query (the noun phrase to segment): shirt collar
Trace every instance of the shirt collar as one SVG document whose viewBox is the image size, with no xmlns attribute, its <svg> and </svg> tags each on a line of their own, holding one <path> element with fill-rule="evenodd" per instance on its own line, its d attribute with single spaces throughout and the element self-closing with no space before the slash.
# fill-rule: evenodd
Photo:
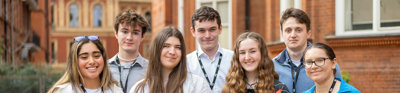
<svg viewBox="0 0 400 93">
<path fill-rule="evenodd" d="M 288 62 L 290 58 L 286 48 L 277 56 L 279 57 L 275 60 L 279 63 L 284 64 L 290 65 L 286 62 Z M 307 47 L 311 46 L 312 44 L 309 42 L 307 42 Z M 301 60 L 300 60 L 301 62 L 303 61 Z"/>
<path fill-rule="evenodd" d="M 145 65 L 144 61 L 145 63 L 145 60 L 141 55 L 139 52 L 138 56 L 135 61 L 136 61 L 137 65 L 138 63 L 140 67 L 141 66 Z M 116 64 L 118 64 L 116 61 L 118 53 L 117 54 L 109 60 L 112 60 L 107 63 L 118 65 Z"/>
<path fill-rule="evenodd" d="M 197 57 L 199 57 L 199 58 L 203 55 L 208 57 L 208 55 L 206 55 L 204 51 L 200 48 L 197 48 L 196 50 L 198 54 Z M 217 55 L 222 54 L 222 47 L 221 49 L 220 45 L 218 45 L 218 48 L 214 56 L 214 59 Z"/>
</svg>

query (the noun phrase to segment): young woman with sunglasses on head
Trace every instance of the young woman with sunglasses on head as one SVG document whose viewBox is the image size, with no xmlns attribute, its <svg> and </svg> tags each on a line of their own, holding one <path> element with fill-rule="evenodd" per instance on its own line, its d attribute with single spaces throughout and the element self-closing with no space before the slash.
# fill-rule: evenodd
<svg viewBox="0 0 400 93">
<path fill-rule="evenodd" d="M 88 36 L 79 36 L 74 38 L 75 41 L 72 45 L 68 54 L 68 61 L 66 71 L 62 77 L 51 87 L 48 93 L 122 93 L 122 89 L 116 85 L 119 84 L 112 79 L 110 72 L 108 68 L 108 64 L 106 62 L 106 55 L 105 50 L 101 42 L 99 41 L 98 36 L 92 35 Z"/>
<path fill-rule="evenodd" d="M 247 32 L 240 35 L 236 41 L 234 48 L 234 54 L 231 63 L 232 64 L 227 75 L 226 80 L 226 84 L 222 91 L 224 93 L 283 93 L 289 93 L 289 91 L 285 84 L 282 83 L 278 80 L 279 78 L 278 74 L 275 71 L 273 62 L 268 55 L 267 47 L 264 41 L 260 35 L 256 33 L 252 32 Z"/>
<path fill-rule="evenodd" d="M 199 76 L 189 73 L 188 73 L 186 65 L 186 56 L 185 45 L 183 36 L 179 30 L 174 27 L 165 27 L 159 32 L 157 34 L 153 39 L 148 52 L 149 56 L 149 63 L 148 67 L 147 72 L 144 79 L 136 83 L 131 89 L 129 93 L 211 93 L 211 90 L 205 80 Z"/>
<path fill-rule="evenodd" d="M 321 43 L 315 43 L 317 44 L 313 44 L 305 49 L 304 56 L 303 55 L 305 69 L 307 75 L 315 84 L 312 88 L 304 92 L 305 93 L 360 93 L 360 91 L 345 82 L 343 79 L 334 77 L 336 70 L 337 63 L 335 54 L 332 48 L 325 44 Z"/>
</svg>

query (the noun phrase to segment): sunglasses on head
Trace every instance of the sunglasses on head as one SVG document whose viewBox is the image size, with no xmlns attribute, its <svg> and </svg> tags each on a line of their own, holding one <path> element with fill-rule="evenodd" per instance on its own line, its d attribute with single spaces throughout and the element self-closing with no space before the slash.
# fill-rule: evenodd
<svg viewBox="0 0 400 93">
<path fill-rule="evenodd" d="M 98 40 L 99 37 L 96 35 L 91 35 L 87 36 L 78 36 L 74 37 L 75 42 L 78 42 L 86 38 L 90 40 Z"/>
</svg>

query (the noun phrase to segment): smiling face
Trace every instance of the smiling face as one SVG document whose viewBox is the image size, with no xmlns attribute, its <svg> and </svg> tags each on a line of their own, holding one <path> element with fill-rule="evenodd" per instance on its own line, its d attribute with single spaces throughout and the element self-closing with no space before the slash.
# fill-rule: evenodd
<svg viewBox="0 0 400 93">
<path fill-rule="evenodd" d="M 217 25 L 217 20 L 210 21 L 206 20 L 201 22 L 197 21 L 193 22 L 195 23 L 195 28 L 191 28 L 191 31 L 194 38 L 199 42 L 200 46 L 203 50 L 216 50 L 218 47 L 218 35 L 220 35 L 222 30 L 221 26 Z"/>
<path fill-rule="evenodd" d="M 309 68 L 306 69 L 306 73 L 309 78 L 315 82 L 322 82 L 327 80 L 330 78 L 334 78 L 333 70 L 335 70 L 336 64 L 336 59 L 326 59 L 324 65 L 320 66 L 317 66 L 314 64 Z M 319 48 L 312 48 L 308 50 L 307 50 L 304 56 L 304 60 L 307 61 L 314 61 L 317 59 L 325 58 L 329 58 L 326 52 L 323 50 Z"/>
<path fill-rule="evenodd" d="M 97 47 L 93 42 L 89 42 L 82 45 L 81 49 L 78 54 L 78 60 L 79 70 L 82 75 L 83 78 L 86 79 L 94 79 L 99 78 L 99 76 L 102 72 L 103 71 L 104 63 L 103 57 L 100 50 Z"/>
<path fill-rule="evenodd" d="M 282 25 L 282 29 L 281 36 L 283 37 L 286 47 L 290 49 L 294 49 L 298 50 L 301 49 L 305 49 L 307 45 L 307 37 L 308 39 L 311 35 L 311 31 L 307 31 L 306 26 L 307 25 L 299 23 L 297 19 L 292 17 L 289 17 Z"/>
<path fill-rule="evenodd" d="M 255 41 L 255 40 L 247 38 L 240 43 L 239 48 L 239 59 L 240 63 L 246 72 L 256 72 L 261 59 L 261 54 L 258 42 Z"/>
<path fill-rule="evenodd" d="M 178 38 L 173 36 L 170 37 L 169 36 L 165 42 L 164 42 L 161 54 L 161 62 L 163 66 L 164 70 L 165 69 L 171 70 L 176 67 L 180 60 L 182 55 L 181 46 L 181 44 Z"/>
<path fill-rule="evenodd" d="M 121 23 L 118 28 L 118 32 L 115 32 L 115 37 L 117 38 L 119 46 L 119 50 L 121 51 L 132 52 L 138 52 L 139 47 L 141 42 L 143 38 L 142 37 L 142 33 L 143 33 L 142 29 L 139 25 L 133 26 L 131 24 L 127 23 Z"/>
</svg>

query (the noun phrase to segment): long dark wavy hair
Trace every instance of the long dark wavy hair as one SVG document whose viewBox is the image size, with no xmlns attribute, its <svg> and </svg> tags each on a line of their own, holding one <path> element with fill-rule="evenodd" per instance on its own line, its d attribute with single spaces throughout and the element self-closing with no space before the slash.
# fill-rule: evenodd
<svg viewBox="0 0 400 93">
<path fill-rule="evenodd" d="M 246 71 L 245 71 L 240 63 L 239 58 L 239 46 L 242 41 L 246 39 L 251 39 L 257 42 L 258 42 L 258 46 L 260 49 L 261 55 L 261 59 L 259 65 L 258 63 L 257 72 L 257 77 L 259 80 L 255 87 L 255 91 L 259 93 L 271 93 L 275 92 L 274 87 L 274 79 L 279 79 L 279 75 L 275 72 L 273 62 L 268 55 L 267 47 L 264 41 L 260 35 L 256 33 L 252 32 L 247 32 L 242 34 L 241 34 L 236 41 L 234 48 L 234 53 L 233 58 L 231 62 L 231 66 L 229 70 L 229 72 L 226 77 L 226 84 L 222 90 L 223 93 L 245 93 L 246 91 Z"/>
<path fill-rule="evenodd" d="M 159 32 L 157 34 L 154 38 L 150 46 L 150 48 L 148 52 L 149 60 L 149 64 L 146 75 L 143 82 L 140 82 L 136 88 L 136 89 L 135 93 L 139 93 L 139 90 L 144 91 L 144 88 L 146 84 L 148 84 L 150 93 L 183 93 L 183 84 L 185 81 L 187 76 L 186 57 L 185 45 L 183 36 L 180 31 L 176 28 L 171 26 L 168 26 L 164 28 Z M 163 67 L 161 61 L 160 56 L 161 58 L 161 52 L 163 48 L 163 46 L 164 42 L 170 37 L 176 37 L 180 40 L 181 46 L 181 52 L 182 56 L 178 64 L 172 71 L 169 75 L 169 78 L 166 87 L 163 87 L 162 70 Z"/>
</svg>

